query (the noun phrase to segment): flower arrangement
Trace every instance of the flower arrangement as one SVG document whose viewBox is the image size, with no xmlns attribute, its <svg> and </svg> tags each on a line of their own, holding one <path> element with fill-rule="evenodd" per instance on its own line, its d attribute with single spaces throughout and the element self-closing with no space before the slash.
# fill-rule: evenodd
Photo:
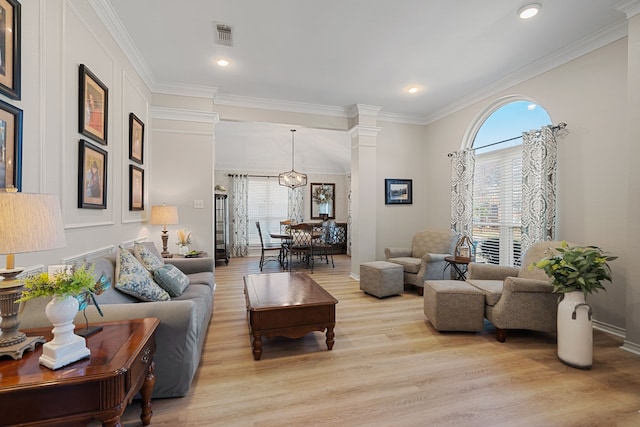
<svg viewBox="0 0 640 427">
<path fill-rule="evenodd" d="M 70 296 L 75 297 L 79 302 L 79 310 L 83 310 L 88 304 L 91 298 L 98 311 L 101 316 L 103 315 L 95 298 L 94 295 L 99 295 L 111 285 L 103 275 L 97 282 L 93 275 L 94 266 L 88 269 L 85 267 L 64 269 L 55 274 L 50 278 L 48 273 L 40 273 L 29 276 L 23 279 L 24 289 L 21 297 L 17 302 L 27 301 L 31 299 L 42 297 L 53 297 L 64 298 Z"/>
<path fill-rule="evenodd" d="M 184 229 L 178 229 L 177 232 L 177 236 L 178 240 L 176 244 L 181 247 L 187 246 L 191 244 L 191 232 L 187 231 Z"/>
<path fill-rule="evenodd" d="M 559 248 L 555 248 L 556 254 L 542 259 L 531 266 L 543 269 L 552 280 L 553 292 L 558 293 L 566 293 L 576 291 L 582 291 L 585 295 L 596 292 L 600 289 L 607 291 L 601 282 L 605 280 L 611 282 L 611 270 L 607 262 L 618 258 L 594 246 L 570 246 L 564 240 Z"/>
<path fill-rule="evenodd" d="M 315 187 L 312 197 L 317 204 L 321 204 L 329 202 L 333 199 L 333 195 L 330 187 L 326 187 L 323 185 Z"/>
</svg>

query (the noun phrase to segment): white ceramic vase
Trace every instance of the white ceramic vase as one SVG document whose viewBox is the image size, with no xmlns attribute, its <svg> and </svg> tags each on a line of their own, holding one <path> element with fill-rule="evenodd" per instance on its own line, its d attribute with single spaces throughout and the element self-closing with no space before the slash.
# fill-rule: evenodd
<svg viewBox="0 0 640 427">
<path fill-rule="evenodd" d="M 557 320 L 557 330 L 558 358 L 564 363 L 569 366 L 581 369 L 588 369 L 592 366 L 593 346 L 593 335 L 591 315 L 592 311 L 590 306 L 586 304 L 585 297 L 582 291 L 576 291 L 565 293 L 564 297 L 558 305 Z"/>
<path fill-rule="evenodd" d="M 181 255 L 185 255 L 189 253 L 189 247 L 186 245 L 179 245 L 178 254 Z"/>
<path fill-rule="evenodd" d="M 74 326 L 73 321 L 78 311 L 79 303 L 75 297 L 70 296 L 66 297 L 54 297 L 47 305 L 45 309 L 45 313 L 47 317 L 52 323 L 54 327 L 52 331 L 54 336 L 53 340 L 48 342 L 43 345 L 43 351 L 42 355 L 39 359 L 39 363 L 51 369 L 57 369 L 73 362 L 89 356 L 90 352 L 86 345 L 86 340 L 74 333 Z"/>
</svg>

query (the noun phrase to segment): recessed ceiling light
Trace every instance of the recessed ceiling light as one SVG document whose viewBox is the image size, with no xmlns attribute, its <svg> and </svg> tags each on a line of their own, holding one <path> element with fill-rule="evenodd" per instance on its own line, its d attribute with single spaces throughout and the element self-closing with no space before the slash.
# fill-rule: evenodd
<svg viewBox="0 0 640 427">
<path fill-rule="evenodd" d="M 422 90 L 421 86 L 417 85 L 411 85 L 413 86 L 409 86 L 406 90 L 409 94 L 415 94 L 421 91 Z"/>
<path fill-rule="evenodd" d="M 519 8 L 518 14 L 521 19 L 529 19 L 537 15 L 543 5 L 539 4 L 535 3 L 536 4 L 530 4 L 525 6 L 520 9 Z"/>
<path fill-rule="evenodd" d="M 226 67 L 230 65 L 230 63 L 228 60 L 221 58 L 216 60 L 216 64 L 221 67 Z"/>
</svg>

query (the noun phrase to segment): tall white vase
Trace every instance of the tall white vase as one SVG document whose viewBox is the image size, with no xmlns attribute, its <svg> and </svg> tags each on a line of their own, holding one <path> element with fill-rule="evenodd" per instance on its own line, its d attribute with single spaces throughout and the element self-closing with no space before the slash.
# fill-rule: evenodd
<svg viewBox="0 0 640 427">
<path fill-rule="evenodd" d="M 565 293 L 564 297 L 558 306 L 557 319 L 557 330 L 558 358 L 564 363 L 569 366 L 581 369 L 588 369 L 592 366 L 593 348 L 593 334 L 590 305 L 586 304 L 584 295 L 582 291 L 576 291 Z"/>
<path fill-rule="evenodd" d="M 47 305 L 45 309 L 45 313 L 47 317 L 54 325 L 53 331 L 54 336 L 53 340 L 48 342 L 43 345 L 43 353 L 39 359 L 39 363 L 51 369 L 57 369 L 73 362 L 90 356 L 90 351 L 86 346 L 86 342 L 85 338 L 79 336 L 74 333 L 74 326 L 73 321 L 78 311 L 79 303 L 75 297 L 70 296 L 63 298 L 54 297 Z"/>
</svg>

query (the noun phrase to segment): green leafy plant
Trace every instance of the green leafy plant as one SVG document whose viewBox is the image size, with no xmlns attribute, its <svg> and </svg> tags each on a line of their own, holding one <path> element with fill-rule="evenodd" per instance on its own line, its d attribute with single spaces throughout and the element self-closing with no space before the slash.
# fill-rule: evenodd
<svg viewBox="0 0 640 427">
<path fill-rule="evenodd" d="M 606 291 L 601 281 L 611 281 L 611 270 L 608 262 L 618 258 L 595 246 L 569 246 L 567 242 L 563 241 L 560 248 L 554 248 L 555 254 L 544 258 L 531 266 L 543 269 L 552 280 L 553 292 L 558 293 L 564 293 L 576 291 L 582 291 L 586 298 L 588 294 L 594 293 L 601 289 Z"/>
</svg>

